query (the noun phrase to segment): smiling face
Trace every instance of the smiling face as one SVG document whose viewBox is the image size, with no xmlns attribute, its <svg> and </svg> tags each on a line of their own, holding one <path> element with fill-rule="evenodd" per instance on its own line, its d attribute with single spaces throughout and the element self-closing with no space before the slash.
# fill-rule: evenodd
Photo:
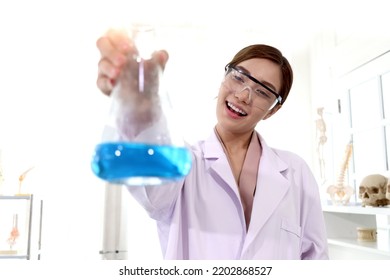
<svg viewBox="0 0 390 280">
<path fill-rule="evenodd" d="M 219 128 L 232 133 L 246 133 L 252 131 L 260 120 L 268 118 L 280 108 L 280 105 L 276 105 L 271 111 L 270 108 L 271 104 L 264 99 L 255 95 L 254 91 L 249 87 L 244 87 L 240 90 L 230 86 L 229 82 L 225 79 L 221 84 L 219 92 L 217 106 L 217 119 Z M 242 70 L 256 79 L 265 84 L 276 92 L 280 91 L 282 84 L 282 74 L 279 66 L 270 60 L 262 58 L 254 58 L 240 62 L 236 67 Z"/>
</svg>

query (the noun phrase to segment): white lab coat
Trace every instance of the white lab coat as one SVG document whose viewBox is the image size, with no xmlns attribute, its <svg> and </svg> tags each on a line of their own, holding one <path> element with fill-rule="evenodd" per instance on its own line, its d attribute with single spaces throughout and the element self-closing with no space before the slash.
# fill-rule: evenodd
<svg viewBox="0 0 390 280">
<path fill-rule="evenodd" d="M 306 163 L 298 156 L 290 152 L 270 148 L 261 137 L 262 155 L 260 160 L 256 190 L 249 229 L 246 231 L 245 218 L 237 186 L 224 151 L 214 132 L 209 138 L 192 147 L 193 157 L 193 166 L 185 181 L 165 186 L 127 187 L 152 218 L 156 220 L 164 259 L 271 259 L 328 259 L 326 233 L 319 195 L 319 190 L 315 179 Z"/>
</svg>

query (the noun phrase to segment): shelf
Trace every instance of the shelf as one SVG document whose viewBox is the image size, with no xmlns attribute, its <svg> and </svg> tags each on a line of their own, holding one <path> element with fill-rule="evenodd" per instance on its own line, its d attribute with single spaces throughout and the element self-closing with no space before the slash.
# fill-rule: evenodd
<svg viewBox="0 0 390 280">
<path fill-rule="evenodd" d="M 358 204 L 345 206 L 333 205 L 326 204 L 322 206 L 326 225 L 331 259 L 338 259 L 348 258 L 353 259 L 390 259 L 390 207 L 372 207 L 368 206 L 364 207 Z M 357 241 L 357 227 L 376 228 L 377 234 L 377 240 L 374 242 Z"/>
<path fill-rule="evenodd" d="M 22 253 L 17 251 L 11 250 L 7 250 L 5 251 L 0 251 L 0 259 L 27 259 L 28 257 L 28 255 L 26 254 L 20 254 Z"/>
<path fill-rule="evenodd" d="M 28 256 L 26 255 L 0 255 L 0 259 L 28 259 Z"/>
<path fill-rule="evenodd" d="M 375 242 L 362 242 L 355 240 L 357 239 L 343 238 L 329 238 L 327 242 L 332 245 L 342 246 L 340 247 L 355 249 L 369 253 L 385 255 L 384 256 L 390 257 L 390 246 L 388 242 L 384 242 L 383 245 L 379 240 Z"/>
<path fill-rule="evenodd" d="M 32 196 L 33 195 L 25 194 L 23 195 L 0 195 L 0 199 L 6 200 L 21 199 L 25 199 L 30 200 Z"/>
<path fill-rule="evenodd" d="M 15 195 L 0 195 L 0 223 L 0 229 L 3 229 L 0 233 L 1 238 L 0 239 L 2 248 L 0 248 L 0 259 L 31 259 L 32 242 L 31 242 L 33 234 L 32 235 L 33 213 L 33 194 L 17 194 Z M 16 226 L 20 233 L 20 237 L 17 237 L 17 247 L 13 250 L 6 246 L 4 246 L 13 230 L 15 226 L 14 224 L 9 224 L 5 225 L 5 217 L 7 214 L 10 221 L 14 218 L 13 222 L 15 222 L 15 215 L 16 217 Z"/>
<path fill-rule="evenodd" d="M 390 207 L 372 207 L 368 206 L 364 207 L 360 205 L 346 206 L 345 206 L 324 205 L 323 204 L 322 208 L 324 212 L 343 213 L 355 214 L 372 215 L 382 214 L 385 215 L 390 215 Z"/>
</svg>

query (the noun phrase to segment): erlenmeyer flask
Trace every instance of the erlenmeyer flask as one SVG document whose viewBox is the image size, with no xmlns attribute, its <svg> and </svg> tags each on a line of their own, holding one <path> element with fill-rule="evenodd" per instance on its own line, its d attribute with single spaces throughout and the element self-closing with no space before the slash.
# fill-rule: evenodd
<svg viewBox="0 0 390 280">
<path fill-rule="evenodd" d="M 164 87 L 161 65 L 152 56 L 155 46 L 155 28 L 145 25 L 131 27 L 130 35 L 137 50 L 136 54 L 130 54 L 114 89 L 111 94 L 111 108 L 101 143 L 96 146 L 91 166 L 93 171 L 98 177 L 111 183 L 131 185 L 157 185 L 180 179 L 187 175 L 191 167 L 192 156 L 190 152 L 186 147 L 176 124 L 169 98 L 168 93 Z"/>
</svg>

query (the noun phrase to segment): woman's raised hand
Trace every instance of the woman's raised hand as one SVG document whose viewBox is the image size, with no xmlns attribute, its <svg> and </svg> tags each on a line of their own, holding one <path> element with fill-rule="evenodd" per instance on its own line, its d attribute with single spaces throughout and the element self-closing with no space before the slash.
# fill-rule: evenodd
<svg viewBox="0 0 390 280">
<path fill-rule="evenodd" d="M 126 63 L 128 58 L 135 54 L 136 50 L 132 41 L 123 30 L 119 30 L 109 29 L 107 33 L 98 39 L 96 43 L 98 50 L 100 51 L 101 57 L 98 64 L 98 69 L 97 86 L 104 94 L 109 95 L 114 87 L 123 67 Z M 168 53 L 163 50 L 154 52 L 153 59 L 157 60 L 163 69 L 168 59 Z"/>
</svg>

